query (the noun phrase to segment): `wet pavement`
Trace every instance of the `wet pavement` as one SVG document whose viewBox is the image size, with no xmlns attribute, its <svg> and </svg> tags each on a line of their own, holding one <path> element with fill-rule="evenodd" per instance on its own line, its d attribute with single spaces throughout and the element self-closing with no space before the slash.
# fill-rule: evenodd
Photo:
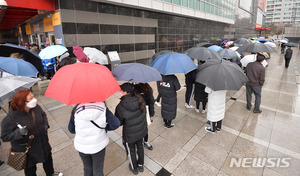
<svg viewBox="0 0 300 176">
<path fill-rule="evenodd" d="M 175 127 L 168 129 L 164 127 L 160 112 L 160 107 L 155 106 L 155 120 L 149 127 L 149 140 L 154 149 L 150 151 L 145 148 L 145 171 L 138 175 L 167 175 L 171 173 L 176 176 L 211 175 L 219 176 L 252 175 L 276 176 L 287 175 L 300 175 L 300 134 L 298 130 L 300 126 L 300 92 L 299 84 L 300 52 L 294 47 L 294 55 L 289 68 L 285 70 L 283 54 L 272 52 L 266 72 L 266 80 L 262 92 L 262 101 L 261 105 L 262 113 L 256 115 L 251 111 L 246 110 L 245 86 L 238 91 L 227 91 L 226 113 L 221 132 L 214 134 L 208 133 L 204 130 L 206 119 L 206 114 L 198 113 L 193 109 L 187 109 L 184 105 L 184 75 L 177 75 L 182 87 L 178 94 L 178 105 L 177 116 L 174 121 Z M 50 125 L 49 136 L 52 149 L 55 170 L 63 172 L 65 176 L 83 176 L 83 165 L 78 153 L 74 148 L 73 143 L 74 135 L 70 134 L 67 128 L 72 106 L 67 106 L 51 98 L 42 96 L 35 85 L 33 89 L 39 103 L 48 115 Z M 104 168 L 105 175 L 114 176 L 133 175 L 128 169 L 128 162 L 121 140 L 122 126 L 115 131 L 109 132 L 110 142 L 107 147 Z M 0 176 L 13 176 L 24 175 L 22 171 L 18 172 L 5 164 L 0 170 Z M 117 93 L 106 101 L 110 110 L 114 112 L 116 106 L 119 102 L 119 94 Z M 6 161 L 10 143 L 2 143 L 0 147 L 0 159 Z M 244 163 L 246 167 L 239 167 L 232 165 L 232 159 L 247 158 L 248 164 Z M 45 175 L 41 164 L 38 164 L 38 176 Z M 157 95 L 156 84 L 151 82 L 155 96 Z M 0 122 L 6 115 L 0 110 Z M 268 160 L 265 164 L 256 159 Z M 283 158 L 287 161 L 287 166 L 282 162 Z"/>
</svg>

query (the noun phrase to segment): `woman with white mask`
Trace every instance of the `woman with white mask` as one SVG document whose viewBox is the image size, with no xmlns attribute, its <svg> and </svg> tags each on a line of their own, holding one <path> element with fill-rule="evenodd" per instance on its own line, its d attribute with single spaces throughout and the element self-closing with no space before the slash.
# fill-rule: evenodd
<svg viewBox="0 0 300 176">
<path fill-rule="evenodd" d="M 15 93 L 14 97 L 10 103 L 10 107 L 8 115 L 4 118 L 1 124 L 1 137 L 4 142 L 11 142 L 11 151 L 18 152 L 24 152 L 26 149 L 27 143 L 31 142 L 31 146 L 27 154 L 27 160 L 26 167 L 24 171 L 26 176 L 36 176 L 36 169 L 37 171 L 36 163 L 43 163 L 43 167 L 46 174 L 46 176 L 62 176 L 63 174 L 58 172 L 54 172 L 52 156 L 51 149 L 49 142 L 48 135 L 47 131 L 49 127 L 47 116 L 41 107 L 37 104 L 37 100 L 29 89 L 24 89 Z"/>
</svg>

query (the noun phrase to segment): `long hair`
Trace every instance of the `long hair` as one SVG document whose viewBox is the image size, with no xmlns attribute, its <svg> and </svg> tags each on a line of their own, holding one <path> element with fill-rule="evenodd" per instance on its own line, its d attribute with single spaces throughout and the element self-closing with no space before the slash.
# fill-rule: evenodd
<svg viewBox="0 0 300 176">
<path fill-rule="evenodd" d="M 146 95 L 154 93 L 153 92 L 153 90 L 151 86 L 147 83 L 139 83 L 141 93 L 145 94 Z"/>
<path fill-rule="evenodd" d="M 13 110 L 17 110 L 24 111 L 27 99 L 27 95 L 31 92 L 30 91 L 29 89 L 23 89 L 21 90 L 16 92 L 13 97 L 12 101 L 10 102 L 10 106 L 12 109 Z"/>
<path fill-rule="evenodd" d="M 143 98 L 140 94 L 135 91 L 134 91 L 130 93 L 132 96 L 138 98 L 139 104 L 139 108 L 143 111 L 147 110 L 146 109 L 145 103 Z"/>
</svg>

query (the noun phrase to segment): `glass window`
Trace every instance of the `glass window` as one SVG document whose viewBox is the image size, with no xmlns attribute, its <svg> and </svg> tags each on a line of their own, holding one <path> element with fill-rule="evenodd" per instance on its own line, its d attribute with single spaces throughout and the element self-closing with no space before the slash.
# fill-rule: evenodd
<svg viewBox="0 0 300 176">
<path fill-rule="evenodd" d="M 182 0 L 182 6 L 187 7 L 188 7 L 188 0 Z"/>
<path fill-rule="evenodd" d="M 173 3 L 179 5 L 181 5 L 181 0 L 173 0 Z"/>
<path fill-rule="evenodd" d="M 215 7 L 212 5 L 211 6 L 210 13 L 214 14 Z"/>
<path fill-rule="evenodd" d="M 196 5 L 195 9 L 200 10 L 200 0 L 196 0 Z"/>
<path fill-rule="evenodd" d="M 189 8 L 195 9 L 194 8 L 195 1 L 193 0 L 189 0 Z"/>
<path fill-rule="evenodd" d="M 210 4 L 207 4 L 206 2 L 205 7 L 205 11 L 208 13 L 210 13 Z"/>
<path fill-rule="evenodd" d="M 163 0 L 166 2 L 172 3 L 172 0 Z"/>
<path fill-rule="evenodd" d="M 205 10 L 205 4 L 206 3 L 202 2 L 200 4 L 200 10 L 204 12 Z"/>
</svg>

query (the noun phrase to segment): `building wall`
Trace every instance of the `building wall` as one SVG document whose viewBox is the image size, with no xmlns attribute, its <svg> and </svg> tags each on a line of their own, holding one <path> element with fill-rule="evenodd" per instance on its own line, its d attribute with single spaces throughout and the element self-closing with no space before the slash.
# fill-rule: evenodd
<svg viewBox="0 0 300 176">
<path fill-rule="evenodd" d="M 292 0 L 268 0 L 267 13 L 267 23 L 300 23 L 300 1 L 298 0 L 290 1 Z"/>
<path fill-rule="evenodd" d="M 224 29 L 227 24 L 205 20 L 193 18 L 178 16 L 156 12 L 131 8 L 91 1 L 71 0 L 60 0 L 60 10 L 64 41 L 65 47 L 80 46 L 86 46 L 98 48 L 105 53 L 108 51 L 118 51 L 122 62 L 140 62 L 152 56 L 154 52 L 166 49 L 182 52 L 187 49 L 193 46 L 200 41 L 221 42 L 224 37 Z"/>
</svg>

